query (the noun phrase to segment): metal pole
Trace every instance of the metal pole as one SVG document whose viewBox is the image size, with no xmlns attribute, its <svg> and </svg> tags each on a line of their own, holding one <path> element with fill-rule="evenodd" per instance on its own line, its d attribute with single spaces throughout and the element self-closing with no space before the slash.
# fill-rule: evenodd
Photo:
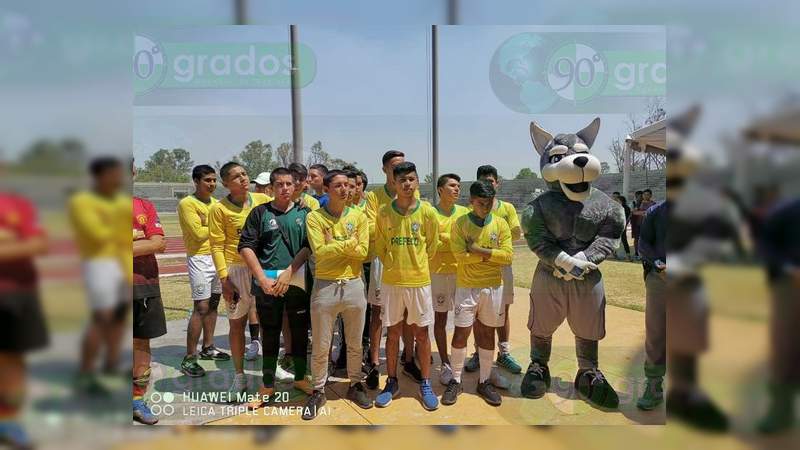
<svg viewBox="0 0 800 450">
<path fill-rule="evenodd" d="M 235 21 L 236 25 L 247 25 L 247 4 L 246 0 L 235 0 L 234 4 L 235 12 Z"/>
<path fill-rule="evenodd" d="M 458 23 L 458 0 L 447 0 L 447 24 L 454 25 Z"/>
<path fill-rule="evenodd" d="M 431 80 L 432 106 L 432 177 L 432 197 L 434 204 L 438 204 L 438 192 L 436 188 L 436 184 L 439 176 L 439 155 L 438 122 L 438 32 L 437 25 L 432 25 L 432 66 Z"/>
<path fill-rule="evenodd" d="M 292 124 L 293 156 L 294 162 L 303 163 L 302 121 L 300 90 L 300 69 L 298 65 L 299 61 L 299 50 L 297 25 L 289 25 L 290 37 L 291 65 L 291 90 Z"/>
</svg>

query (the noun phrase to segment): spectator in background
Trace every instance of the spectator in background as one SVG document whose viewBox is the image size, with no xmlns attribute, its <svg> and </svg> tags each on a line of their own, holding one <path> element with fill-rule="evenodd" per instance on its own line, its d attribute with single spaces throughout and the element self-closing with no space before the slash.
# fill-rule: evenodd
<svg viewBox="0 0 800 450">
<path fill-rule="evenodd" d="M 635 255 L 639 258 L 639 249 L 638 244 L 641 225 L 648 209 L 655 204 L 652 200 L 652 191 L 648 188 L 641 192 L 641 199 L 637 204 L 635 203 L 632 215 L 634 219 L 635 226 L 633 232 Z"/>
<path fill-rule="evenodd" d="M 626 197 L 621 195 L 617 192 L 614 193 L 614 198 L 623 208 L 625 216 L 625 227 L 622 234 L 621 238 L 621 242 L 625 251 L 628 262 L 632 259 L 629 243 L 628 241 L 627 228 L 630 221 L 631 213 L 631 209 L 627 203 Z"/>
<path fill-rule="evenodd" d="M 306 206 L 313 211 L 320 208 L 320 202 L 313 196 L 307 193 L 306 191 L 309 185 L 309 172 L 305 165 L 298 163 L 291 163 L 288 168 L 294 178 L 295 187 L 292 199 L 293 202 L 298 203 L 298 206 L 302 207 Z"/>
<path fill-rule="evenodd" d="M 8 445 L 14 448 L 29 448 L 31 443 L 23 427 L 17 420 L 25 399 L 26 383 L 26 370 L 25 355 L 29 352 L 46 347 L 49 339 L 38 291 L 38 277 L 33 258 L 47 251 L 47 239 L 37 220 L 35 207 L 27 200 L 15 194 L 0 192 L 0 331 L 0 413 L 0 446 Z"/>
<path fill-rule="evenodd" d="M 323 207 L 327 204 L 329 198 L 324 185 L 324 177 L 328 172 L 328 168 L 322 164 L 312 164 L 308 170 L 308 183 L 312 190 L 312 196 L 318 201 L 320 206 Z"/>
<path fill-rule="evenodd" d="M 111 394 L 97 378 L 96 361 L 101 351 L 105 350 L 104 371 L 117 371 L 121 345 L 130 302 L 131 262 L 131 243 L 127 241 L 128 219 L 131 214 L 131 198 L 120 191 L 123 185 L 123 165 L 119 159 L 112 157 L 99 157 L 90 162 L 89 170 L 93 181 L 91 189 L 76 194 L 69 200 L 68 211 L 82 263 L 83 276 L 91 317 L 82 341 L 80 367 L 75 382 L 77 391 L 84 394 L 106 396 Z M 142 221 L 147 223 L 147 216 L 142 216 Z"/>
<path fill-rule="evenodd" d="M 270 172 L 261 172 L 252 182 L 255 186 L 254 192 L 259 193 L 265 194 L 269 197 L 273 197 L 272 190 L 270 179 Z"/>
<path fill-rule="evenodd" d="M 797 326 L 800 315 L 800 302 L 797 297 L 800 286 L 800 238 L 797 231 L 800 227 L 800 200 L 796 199 L 777 206 L 766 216 L 760 237 L 760 249 L 767 266 L 771 296 L 770 340 L 771 354 L 769 389 L 769 410 L 757 427 L 761 433 L 775 433 L 788 430 L 795 424 L 795 400 L 800 390 L 800 333 Z"/>
</svg>

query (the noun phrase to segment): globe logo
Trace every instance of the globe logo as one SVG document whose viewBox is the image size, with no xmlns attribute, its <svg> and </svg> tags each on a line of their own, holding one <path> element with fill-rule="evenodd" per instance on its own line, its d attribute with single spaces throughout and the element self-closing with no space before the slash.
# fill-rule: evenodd
<svg viewBox="0 0 800 450">
<path fill-rule="evenodd" d="M 134 90 L 137 95 L 144 94 L 154 89 L 160 85 L 166 73 L 166 63 L 163 48 L 152 40 L 144 36 L 136 35 L 134 41 L 133 72 Z"/>
<path fill-rule="evenodd" d="M 540 113 L 552 108 L 560 102 L 572 104 L 584 103 L 590 100 L 603 90 L 608 80 L 607 64 L 602 55 L 587 45 L 572 42 L 566 43 L 561 39 L 536 33 L 527 32 L 514 35 L 502 43 L 495 52 L 490 63 L 490 82 L 495 96 L 508 108 L 521 113 Z"/>
</svg>

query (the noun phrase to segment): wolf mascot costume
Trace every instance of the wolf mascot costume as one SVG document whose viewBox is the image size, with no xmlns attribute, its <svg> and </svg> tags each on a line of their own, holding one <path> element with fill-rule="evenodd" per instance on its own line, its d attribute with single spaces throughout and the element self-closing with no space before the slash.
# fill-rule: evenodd
<svg viewBox="0 0 800 450">
<path fill-rule="evenodd" d="M 549 362 L 553 334 L 565 318 L 574 334 L 579 369 L 575 379 L 575 388 L 582 398 L 599 407 L 617 408 L 619 397 L 598 368 L 598 343 L 605 335 L 605 296 L 602 276 L 597 266 L 614 252 L 619 243 L 625 224 L 623 208 L 602 192 L 590 185 L 600 175 L 600 161 L 588 152 L 599 131 L 600 121 L 597 117 L 590 125 L 574 134 L 559 134 L 554 137 L 535 123 L 531 122 L 530 131 L 534 147 L 540 155 L 540 168 L 543 179 L 548 182 L 549 190 L 532 201 L 523 211 L 522 226 L 528 245 L 539 259 L 532 281 L 530 314 L 528 324 L 531 334 L 531 362 L 521 383 L 521 393 L 527 398 L 541 398 L 550 386 Z"/>
</svg>

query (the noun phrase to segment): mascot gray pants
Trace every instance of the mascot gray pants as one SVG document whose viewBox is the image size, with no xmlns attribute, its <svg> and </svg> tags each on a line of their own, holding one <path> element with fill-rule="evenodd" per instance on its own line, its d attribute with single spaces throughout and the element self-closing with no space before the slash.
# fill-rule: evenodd
<svg viewBox="0 0 800 450">
<path fill-rule="evenodd" d="M 602 277 L 599 271 L 589 272 L 583 280 L 566 281 L 552 275 L 553 268 L 539 263 L 534 273 L 530 295 L 531 303 L 528 325 L 531 335 L 531 359 L 545 364 L 549 361 L 552 344 L 552 336 L 556 330 L 566 319 L 575 337 L 577 358 L 580 369 L 598 368 L 598 341 L 605 336 L 605 308 L 606 302 Z"/>
</svg>

